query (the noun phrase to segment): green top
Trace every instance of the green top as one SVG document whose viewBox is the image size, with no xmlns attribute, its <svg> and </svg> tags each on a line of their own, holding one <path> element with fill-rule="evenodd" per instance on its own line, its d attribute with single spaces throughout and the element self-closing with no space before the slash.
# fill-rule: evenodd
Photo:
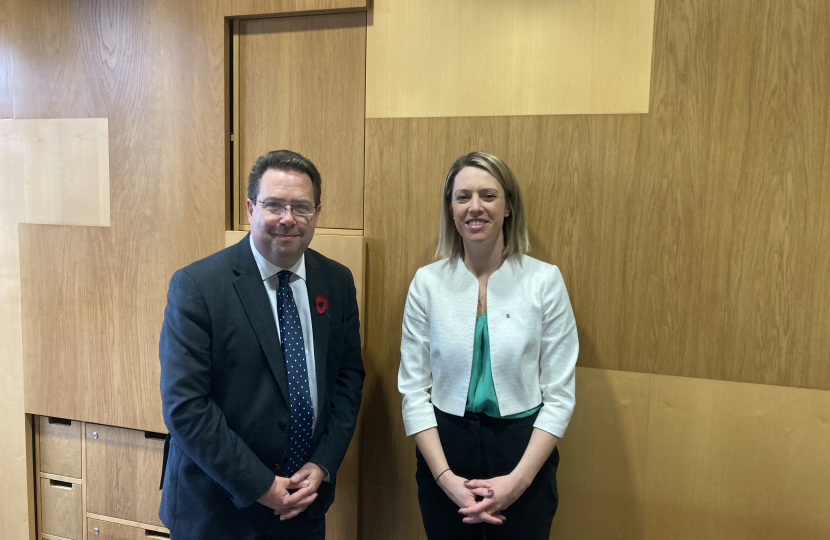
<svg viewBox="0 0 830 540">
<path fill-rule="evenodd" d="M 486 312 L 476 319 L 476 325 L 475 329 L 471 378 L 467 396 L 466 411 L 477 413 L 482 413 L 495 418 L 503 418 L 510 419 L 523 418 L 531 415 L 541 408 L 542 404 L 526 411 L 511 415 L 505 416 L 500 415 L 497 397 L 492 376 L 490 357 L 489 336 Z"/>
</svg>

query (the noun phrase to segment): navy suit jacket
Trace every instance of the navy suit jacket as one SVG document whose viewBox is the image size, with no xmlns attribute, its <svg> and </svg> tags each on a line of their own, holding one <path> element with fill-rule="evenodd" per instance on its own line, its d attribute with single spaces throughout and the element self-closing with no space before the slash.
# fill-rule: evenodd
<svg viewBox="0 0 830 540">
<path fill-rule="evenodd" d="M 159 347 L 163 414 L 170 436 L 159 516 L 174 539 L 254 538 L 278 521 L 272 510 L 256 502 L 281 474 L 287 449 L 289 417 L 288 385 L 275 320 L 247 235 L 241 242 L 177 271 L 171 279 Z M 322 517 L 334 499 L 334 481 L 353 434 L 360 405 L 364 372 L 362 364 L 357 303 L 353 277 L 346 267 L 310 249 L 305 250 L 306 282 L 311 310 L 318 393 L 318 411 L 309 460 L 327 469 L 331 482 L 322 482 L 316 501 L 304 511 L 308 518 Z M 320 293 L 329 299 L 328 311 L 320 315 L 314 303 Z"/>
</svg>

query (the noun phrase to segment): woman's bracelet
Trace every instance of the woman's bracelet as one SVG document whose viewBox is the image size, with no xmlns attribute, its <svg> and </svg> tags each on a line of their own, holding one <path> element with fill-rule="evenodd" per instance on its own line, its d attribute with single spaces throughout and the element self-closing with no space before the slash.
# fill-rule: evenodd
<svg viewBox="0 0 830 540">
<path fill-rule="evenodd" d="M 448 471 L 450 471 L 450 469 L 449 467 L 443 471 L 435 478 L 435 482 L 437 483 L 441 476 Z"/>
</svg>

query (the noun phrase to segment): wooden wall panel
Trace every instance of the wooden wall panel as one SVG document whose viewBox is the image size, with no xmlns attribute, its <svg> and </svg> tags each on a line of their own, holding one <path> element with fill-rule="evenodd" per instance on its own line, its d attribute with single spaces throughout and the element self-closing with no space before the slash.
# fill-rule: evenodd
<svg viewBox="0 0 830 540">
<path fill-rule="evenodd" d="M 538 0 L 515 2 L 483 2 L 475 0 L 440 1 L 375 0 L 367 40 L 367 118 L 437 117 L 648 112 L 655 0 L 557 2 Z"/>
<path fill-rule="evenodd" d="M 158 510 L 161 499 L 161 492 L 158 488 L 163 458 L 164 439 L 147 438 L 142 431 L 86 423 L 86 444 L 87 475 L 86 482 L 87 509 L 89 513 L 145 524 L 164 527 L 158 517 Z"/>
<path fill-rule="evenodd" d="M 566 435 L 558 444 L 560 451 L 560 466 L 557 477 L 560 501 L 551 535 L 553 539 L 641 539 L 643 532 L 642 516 L 644 507 L 649 436 L 649 416 L 653 376 L 645 374 L 585 368 L 579 368 L 576 379 L 576 394 L 579 401 Z"/>
<path fill-rule="evenodd" d="M 417 266 L 429 262 L 436 241 L 440 183 L 452 159 L 475 148 L 500 154 L 516 172 L 525 192 L 534 256 L 561 266 L 574 304 L 583 345 L 580 364 L 586 366 L 802 387 L 830 388 L 830 366 L 821 360 L 830 343 L 826 306 L 830 300 L 830 220 L 824 210 L 830 203 L 830 184 L 825 182 L 830 156 L 830 121 L 827 102 L 807 91 L 793 91 L 771 111 L 766 98 L 751 99 L 729 86 L 765 66 L 752 49 L 743 62 L 728 60 L 720 72 L 709 61 L 668 59 L 687 37 L 680 28 L 690 18 L 671 13 L 677 3 L 658 9 L 653 113 L 648 115 L 367 120 L 367 204 L 366 234 L 369 244 L 369 288 L 382 284 L 392 298 L 377 301 L 383 335 L 396 342 L 398 323 L 385 315 L 402 307 L 406 288 Z M 721 10 L 712 8 L 694 27 L 713 28 L 721 39 L 752 43 L 768 21 L 762 12 L 727 14 L 736 27 L 714 22 Z M 830 87 L 830 75 L 800 56 L 798 88 Z M 827 39 L 817 30 L 799 34 L 814 48 Z M 692 73 L 667 74 L 677 64 L 701 66 Z M 827 6 L 812 4 L 816 12 L 807 18 L 830 19 Z M 777 79 L 753 84 L 761 90 L 783 83 L 789 74 Z M 373 274 L 372 259 L 395 265 Z M 789 117 L 796 127 L 782 131 L 779 116 Z M 779 29 L 782 14 L 772 13 Z"/>
<path fill-rule="evenodd" d="M 14 118 L 12 83 L 12 58 L 10 32 L 10 25 L 11 21 L 6 1 L 0 4 L 0 119 L 9 119 Z"/>
<path fill-rule="evenodd" d="M 367 10 L 367 0 L 224 0 L 224 15 L 228 17 L 257 17 L 302 12 Z"/>
<path fill-rule="evenodd" d="M 830 390 L 830 314 L 830 182 L 830 70 L 830 4 L 771 0 L 756 3 L 707 0 L 656 3 L 650 113 L 646 115 L 600 115 L 404 119 L 369 119 L 366 126 L 366 196 L 365 235 L 367 239 L 366 382 L 362 508 L 389 508 L 362 529 L 367 538 L 415 538 L 422 534 L 415 493 L 413 443 L 404 437 L 397 386 L 401 318 L 407 288 L 417 267 L 430 263 L 437 239 L 440 188 L 445 171 L 457 156 L 475 149 L 501 155 L 517 174 L 525 196 L 534 256 L 561 267 L 574 307 L 580 338 L 582 367 Z M 625 522 L 626 531 L 648 531 L 642 520 Z"/>
<path fill-rule="evenodd" d="M 91 229 L 28 225 L 22 228 L 24 309 L 33 314 L 25 322 L 26 364 L 31 374 L 44 374 L 28 405 L 31 412 L 163 432 L 158 389 L 159 368 L 157 346 L 169 276 L 177 269 L 222 247 L 224 226 L 224 22 L 221 4 L 188 0 L 170 3 L 113 1 L 105 2 L 11 2 L 14 19 L 15 108 L 18 117 L 102 116 L 109 118 L 111 229 Z M 71 395 L 73 414 L 56 412 L 65 409 L 58 396 Z M 45 269 L 55 261 L 62 274 L 47 276 Z M 61 379 L 61 366 L 80 370 Z"/>
<path fill-rule="evenodd" d="M 107 121 L 103 119 L 75 120 L 0 120 L 0 179 L 4 192 L 0 208 L 0 303 L 0 356 L 5 360 L 0 378 L 0 395 L 6 396 L 0 403 L 0 463 L 22 463 L 26 458 L 26 445 L 24 415 L 24 375 L 32 371 L 24 371 L 22 329 L 21 282 L 21 260 L 27 258 L 20 248 L 19 224 L 40 222 L 72 224 L 105 225 L 109 223 L 109 181 L 107 139 Z M 3 499 L 0 514 L 0 537 L 23 538 L 27 535 L 26 510 L 26 468 L 10 468 L 0 477 Z M 80 375 L 77 369 L 65 370 L 58 361 L 54 371 L 44 370 L 44 375 L 56 381 L 55 399 L 65 403 L 67 411 L 77 411 L 77 397 L 67 393 L 66 389 L 77 389 Z M 72 276 L 54 274 L 55 264 L 66 250 L 60 249 L 47 255 L 38 267 L 45 272 L 51 267 L 50 280 L 64 285 Z M 48 314 L 46 322 L 57 328 L 63 321 L 52 317 L 59 305 L 53 297 L 42 313 Z"/>
<path fill-rule="evenodd" d="M 238 211 L 243 224 L 247 224 L 245 205 L 248 174 L 257 157 L 271 150 L 286 148 L 302 153 L 314 162 L 321 174 L 323 182 L 323 210 L 319 220 L 320 227 L 346 229 L 363 229 L 363 188 L 366 13 L 348 13 L 342 14 L 240 21 L 239 26 L 239 83 L 240 159 L 239 163 L 240 191 Z"/>
<path fill-rule="evenodd" d="M 830 444 L 830 392 L 686 378 L 654 376 L 648 430 L 648 457 L 645 488 L 644 530 L 641 538 L 657 540 L 662 538 L 729 540 L 737 538 L 769 539 L 790 538 L 825 538 L 830 536 L 830 461 L 826 458 Z"/>
</svg>

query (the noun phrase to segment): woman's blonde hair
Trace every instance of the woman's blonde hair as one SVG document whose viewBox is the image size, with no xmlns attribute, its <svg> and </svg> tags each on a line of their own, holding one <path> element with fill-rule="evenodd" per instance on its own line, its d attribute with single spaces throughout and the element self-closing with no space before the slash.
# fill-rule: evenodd
<svg viewBox="0 0 830 540">
<path fill-rule="evenodd" d="M 504 253 L 505 258 L 511 255 L 523 255 L 530 252 L 530 244 L 525 213 L 520 190 L 514 175 L 507 165 L 499 158 L 491 154 L 483 152 L 472 152 L 458 158 L 451 166 L 445 178 L 442 194 L 441 214 L 438 245 L 435 256 L 436 260 L 458 256 L 464 257 L 463 240 L 454 223 L 451 210 L 454 181 L 458 173 L 466 167 L 474 167 L 486 171 L 498 181 L 505 192 L 506 206 L 510 213 L 503 221 Z"/>
</svg>

